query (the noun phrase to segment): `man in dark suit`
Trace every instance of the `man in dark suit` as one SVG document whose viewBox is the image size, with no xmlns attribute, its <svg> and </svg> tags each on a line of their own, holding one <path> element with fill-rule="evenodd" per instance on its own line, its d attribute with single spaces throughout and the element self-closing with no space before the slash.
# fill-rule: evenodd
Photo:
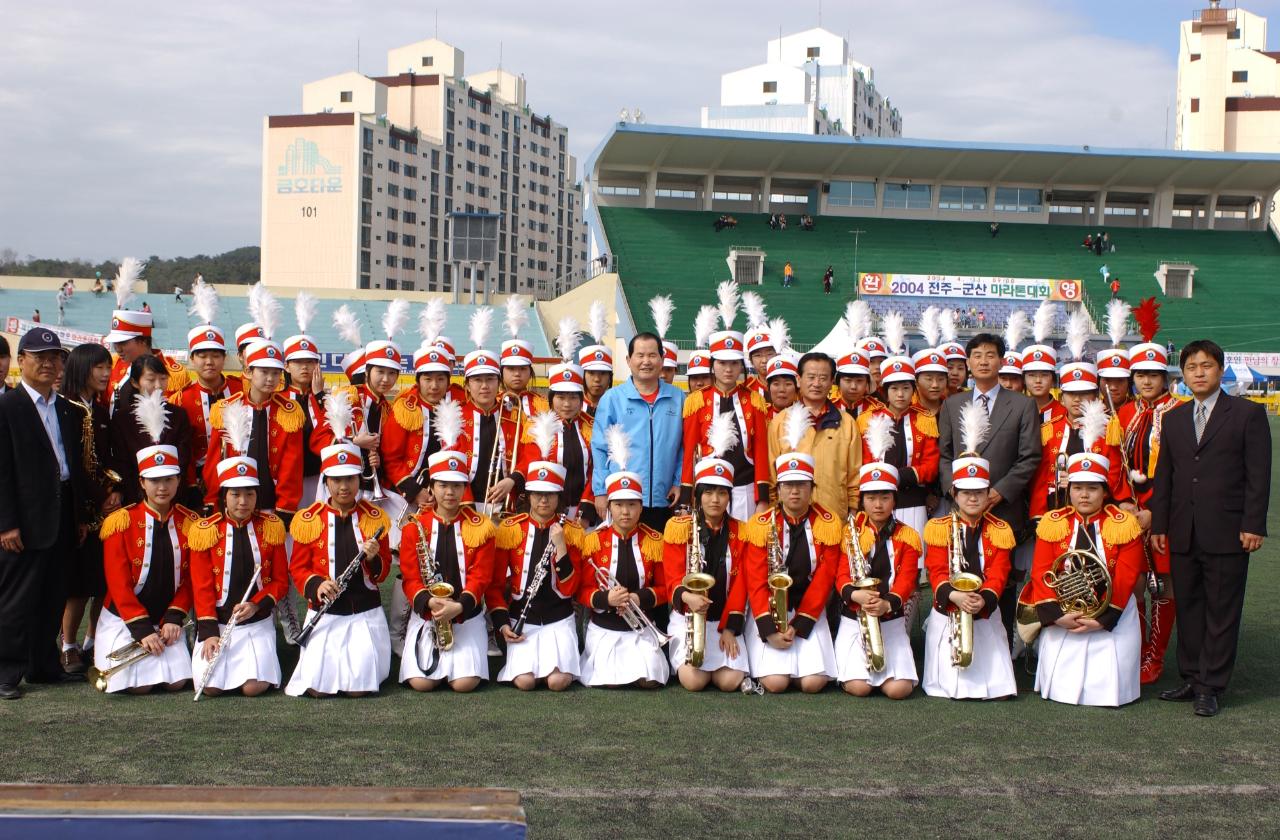
<svg viewBox="0 0 1280 840">
<path fill-rule="evenodd" d="M 974 390 L 955 394 L 944 401 L 939 416 L 940 477 L 944 493 L 951 494 L 951 463 L 961 454 L 960 410 L 967 402 L 984 404 L 990 418 L 990 430 L 977 453 L 990 462 L 991 486 L 988 492 L 988 510 L 1008 523 L 1021 540 L 1028 527 L 1027 489 L 1041 457 L 1040 421 L 1034 399 L 1000 387 L 997 376 L 1006 350 L 1002 337 L 981 332 L 969 340 L 966 349 L 968 367 L 974 382 Z M 1000 600 L 1001 618 L 1008 633 L 1014 617 L 1018 587 L 1017 575 L 1011 575 Z"/>
<path fill-rule="evenodd" d="M 16 387 L 0 397 L 0 700 L 21 698 L 20 681 L 25 677 L 29 683 L 49 683 L 82 680 L 84 676 L 68 674 L 61 668 L 56 640 L 65 601 L 65 573 L 73 548 L 85 536 L 87 525 L 86 494 L 88 486 L 82 459 L 82 415 L 53 390 L 63 370 L 65 354 L 55 333 L 39 326 L 22 337 L 17 353 L 21 379 Z"/>
<path fill-rule="evenodd" d="M 1220 385 L 1224 369 L 1224 353 L 1214 342 L 1203 340 L 1189 343 L 1181 350 L 1180 365 L 1194 400 L 1165 413 L 1151 504 L 1153 549 L 1170 553 L 1178 635 L 1177 660 L 1183 684 L 1160 695 L 1165 700 L 1194 700 L 1195 715 L 1216 716 L 1234 665 L 1250 553 L 1261 547 L 1266 531 L 1271 465 L 1271 437 L 1263 406 L 1222 392 Z"/>
</svg>

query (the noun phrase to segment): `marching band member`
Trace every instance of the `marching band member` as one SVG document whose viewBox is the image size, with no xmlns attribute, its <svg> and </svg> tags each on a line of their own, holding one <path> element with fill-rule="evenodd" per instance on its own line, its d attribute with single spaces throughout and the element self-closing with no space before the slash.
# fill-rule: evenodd
<svg viewBox="0 0 1280 840">
<path fill-rule="evenodd" d="M 476 349 L 467 354 L 464 360 L 464 374 L 467 399 L 463 406 L 463 430 L 458 444 L 468 456 L 466 463 L 469 469 L 469 499 L 480 514 L 487 515 L 503 508 L 508 498 L 519 492 L 516 476 L 509 475 L 512 456 L 517 442 L 515 421 L 503 415 L 498 397 L 499 375 L 499 360 L 485 348 L 492 325 L 493 310 L 482 306 L 473 313 L 470 322 L 470 338 Z"/>
<path fill-rule="evenodd" d="M 511 295 L 506 302 L 506 318 L 504 322 L 510 338 L 502 343 L 500 353 L 503 411 L 504 417 L 516 422 L 549 409 L 546 399 L 529 389 L 533 371 L 533 347 L 530 342 L 519 337 L 520 331 L 527 325 L 529 302 L 518 295 Z"/>
<path fill-rule="evenodd" d="M 128 463 L 129 455 L 153 443 L 142 423 L 138 398 L 159 394 L 163 396 L 168 390 L 169 372 L 162 360 L 154 355 L 143 355 L 135 358 L 129 366 L 129 377 L 117 391 L 110 421 L 111 450 L 115 471 L 123 478 L 120 488 L 124 504 L 137 504 L 143 500 L 144 494 L 135 465 Z M 179 458 L 179 494 L 195 485 L 191 455 L 191 430 L 184 411 L 169 403 L 162 403 L 165 424 L 158 442 L 175 447 Z"/>
<path fill-rule="evenodd" d="M 301 645 L 298 663 L 284 692 L 290 696 L 326 697 L 340 693 L 357 697 L 377 692 L 390 670 L 390 638 L 378 587 L 389 571 L 390 552 L 387 535 L 391 524 L 385 512 L 358 497 L 362 464 L 360 448 L 350 443 L 337 443 L 323 449 L 321 469 L 328 501 L 314 503 L 294 517 L 289 529 L 295 545 L 288 569 L 296 587 L 308 601 L 307 624 L 324 601 L 330 604 Z M 336 582 L 355 561 L 361 564 L 343 591 Z"/>
<path fill-rule="evenodd" d="M 455 692 L 470 692 L 488 677 L 488 628 L 483 608 L 485 591 L 489 588 L 494 567 L 495 527 L 490 519 L 463 505 L 468 476 L 466 454 L 456 450 L 462 431 L 462 407 L 447 399 L 432 414 L 442 449 L 427 460 L 434 506 L 412 516 L 401 532 L 400 568 L 405 594 L 413 609 L 406 632 L 398 679 L 418 691 L 432 691 L 445 682 Z"/>
<path fill-rule="evenodd" d="M 211 505 L 217 502 L 220 476 L 216 464 L 228 454 L 229 441 L 224 420 L 230 407 L 234 416 L 240 414 L 241 407 L 247 408 L 251 415 L 252 431 L 246 452 L 233 453 L 253 457 L 258 467 L 258 505 L 261 510 L 279 513 L 286 520 L 298 510 L 302 486 L 302 433 L 304 414 L 300 406 L 278 390 L 285 365 L 283 349 L 271 340 L 257 339 L 246 347 L 246 389 L 218 403 L 211 412 L 212 432 L 204 474 L 206 492 L 205 503 Z"/>
<path fill-rule="evenodd" d="M 745 292 L 742 297 L 744 309 L 747 313 L 749 329 L 744 337 L 747 359 L 750 365 L 751 373 L 746 380 L 747 389 L 755 392 L 768 402 L 769 396 L 766 377 L 771 360 L 781 352 L 771 334 L 769 325 L 765 320 L 763 303 L 755 292 Z"/>
<path fill-rule="evenodd" d="M 178 450 L 171 445 L 157 443 L 165 429 L 166 415 L 159 390 L 148 397 L 137 396 L 137 417 L 153 443 L 136 450 L 136 470 L 144 495 L 143 500 L 118 510 L 106 518 L 99 533 L 103 543 L 107 597 L 98 620 L 94 659 L 104 691 L 144 694 L 161 685 L 168 691 L 179 691 L 192 676 L 184 625 L 192 608 L 187 532 L 196 515 L 175 502 L 181 474 Z M 109 654 L 134 641 L 149 654 L 131 666 L 118 668 L 107 677 L 114 663 Z"/>
<path fill-rule="evenodd" d="M 705 455 L 709 431 L 715 419 L 723 414 L 731 417 L 735 429 L 734 442 L 721 456 L 734 467 L 735 485 L 732 489 L 731 517 L 744 521 L 756 512 L 767 509 L 770 499 L 770 475 L 768 459 L 768 409 L 762 398 L 739 381 L 743 373 L 743 338 L 738 332 L 727 330 L 713 333 L 709 339 L 714 383 L 712 387 L 691 393 L 685 401 L 683 413 L 683 437 L 682 496 L 685 504 L 691 501 L 694 484 L 695 463 Z"/>
<path fill-rule="evenodd" d="M 1026 393 L 1035 400 L 1043 423 L 1054 422 L 1066 417 L 1067 411 L 1052 393 L 1056 383 L 1057 359 L 1054 349 L 1046 343 L 1056 315 L 1056 306 L 1046 300 L 1041 302 L 1032 319 L 1033 343 L 1022 351 L 1022 369 Z"/>
<path fill-rule="evenodd" d="M 165 396 L 170 397 L 186 385 L 188 377 L 185 367 L 152 347 L 153 315 L 149 312 L 130 310 L 126 308 L 133 298 L 144 264 L 132 257 L 125 257 L 121 261 L 113 287 L 116 299 L 116 308 L 112 314 L 111 329 L 102 341 L 117 354 L 107 389 L 100 399 L 113 415 L 117 407 L 119 392 L 131 377 L 133 361 L 142 356 L 153 356 L 159 360 L 166 373 Z M 131 465 L 126 465 L 125 473 L 132 475 L 135 471 Z M 126 398 L 123 405 L 132 405 L 132 398 Z M 126 452 L 136 452 L 138 447 L 131 447 Z M 140 496 L 129 501 L 137 502 Z"/>
<path fill-rule="evenodd" d="M 876 687 L 890 700 L 908 698 L 918 680 L 904 609 L 915 593 L 922 553 L 919 532 L 894 517 L 895 499 L 899 485 L 899 469 L 885 459 L 886 453 L 897 446 L 891 416 L 877 413 L 868 421 L 864 441 L 868 449 L 868 460 L 860 469 L 860 503 L 862 510 L 851 517 L 845 531 L 846 557 L 836 564 L 836 586 L 842 605 L 839 628 L 834 645 L 838 680 L 846 692 L 855 696 L 869 696 Z M 863 631 L 862 614 L 878 621 L 880 646 L 878 667 L 873 669 L 868 646 L 873 644 L 870 629 Z"/>
<path fill-rule="evenodd" d="M 583 537 L 578 600 L 590 611 L 579 673 L 582 684 L 592 686 L 657 688 L 666 684 L 670 670 L 660 647 L 666 640 L 653 623 L 652 610 L 663 600 L 660 564 L 662 560 L 662 535 L 640 522 L 643 494 L 640 476 L 628 470 L 630 440 L 622 426 L 615 425 L 606 430 L 608 459 L 617 470 L 605 478 L 610 524 Z"/>
<path fill-rule="evenodd" d="M 713 384 L 712 362 L 710 354 L 711 336 L 716 331 L 719 321 L 719 313 L 715 306 L 703 305 L 699 310 L 694 321 L 695 349 L 691 352 L 686 364 L 687 393 L 691 394 Z"/>
<path fill-rule="evenodd" d="M 383 426 L 382 448 L 388 480 L 414 510 L 430 505 L 432 501 L 428 482 L 423 474 L 428 458 L 440 449 L 440 443 L 433 433 L 432 412 L 449 393 L 450 375 L 454 360 L 441 348 L 423 346 L 414 357 L 415 387 L 403 391 L 393 403 Z"/>
<path fill-rule="evenodd" d="M 989 462 L 975 454 L 986 436 L 990 423 L 985 409 L 977 401 L 964 404 L 960 419 L 964 452 L 952 462 L 953 507 L 951 515 L 930 520 L 923 535 L 926 548 L 925 562 L 933 594 L 933 606 L 925 622 L 925 649 L 923 687 L 927 695 L 961 699 L 971 698 L 990 699 L 1014 696 L 1017 692 L 1008 638 L 1001 622 L 998 600 L 1005 587 L 1015 536 L 1008 524 L 986 511 L 990 477 Z M 962 632 L 971 619 L 971 632 Z"/>
<path fill-rule="evenodd" d="M 821 691 L 836 674 L 833 640 L 823 611 L 833 590 L 843 528 L 843 521 L 813 501 L 815 473 L 815 457 L 797 450 L 813 422 L 807 407 L 802 403 L 792 406 L 780 419 L 784 425 L 780 437 L 786 448 L 775 461 L 778 506 L 752 517 L 746 527 L 747 547 L 744 560 L 748 596 L 754 619 L 743 633 L 753 676 L 769 693 L 779 693 L 794 685 L 807 694 Z M 770 586 L 781 575 L 790 577 L 788 586 L 775 590 Z"/>
<path fill-rule="evenodd" d="M 742 570 L 745 524 L 730 515 L 735 466 L 721 456 L 735 447 L 737 434 L 732 415 L 720 413 L 712 421 L 707 433 L 707 455 L 694 466 L 692 513 L 670 518 L 665 529 L 662 567 L 671 608 L 668 630 L 671 640 L 669 658 L 684 689 L 698 692 L 713 682 L 720 691 L 738 691 L 751 668 L 745 646 L 740 640 L 746 625 L 746 578 Z M 702 615 L 701 651 L 696 653 L 689 646 L 694 613 Z M 708 639 L 706 630 L 715 627 L 716 637 Z M 691 552 L 696 559 L 696 567 L 689 562 Z"/>
<path fill-rule="evenodd" d="M 712 361 L 709 355 L 709 351 L 697 349 L 690 354 L 686 367 L 687 389 L 689 394 L 711 387 L 713 383 L 712 368 Z"/>
<path fill-rule="evenodd" d="M 289 584 L 284 523 L 275 515 L 257 510 L 258 475 L 255 460 L 242 455 L 235 455 L 217 464 L 220 486 L 218 512 L 193 524 L 188 533 L 198 644 L 190 663 L 196 683 L 210 696 L 239 688 L 245 696 L 255 696 L 281 684 L 281 671 L 276 649 L 276 632 L 271 618 L 276 603 L 287 594 Z M 233 436 L 233 449 L 241 452 L 249 442 L 239 438 L 247 429 L 243 422 Z M 236 624 L 228 636 L 223 633 L 234 615 Z"/>
<path fill-rule="evenodd" d="M 945 359 L 940 352 L 933 348 L 926 348 L 913 355 L 912 361 L 916 374 L 916 387 L 912 404 L 922 409 L 927 414 L 936 418 L 941 410 L 942 403 L 948 394 L 948 367 Z"/>
<path fill-rule="evenodd" d="M 1112 344 L 1111 348 L 1098 351 L 1095 359 L 1108 412 L 1113 415 L 1130 400 L 1132 395 L 1129 355 L 1122 342 L 1128 333 L 1128 321 L 1133 309 L 1129 304 L 1114 297 L 1107 305 L 1107 332 Z"/>
<path fill-rule="evenodd" d="M 320 447 L 314 445 L 315 432 L 323 422 L 324 379 L 320 367 L 321 359 L 317 342 L 307 331 L 316 313 L 317 305 L 315 298 L 303 291 L 296 296 L 295 311 L 299 333 L 286 338 L 283 346 L 287 386 L 284 390 L 284 395 L 298 404 L 302 411 L 304 420 L 302 428 L 302 481 L 299 508 L 307 507 L 316 500 L 320 483 Z"/>
<path fill-rule="evenodd" d="M 545 461 L 560 464 L 566 472 L 560 492 L 567 516 L 572 521 L 578 521 L 580 516 L 593 523 L 596 519 L 591 482 L 592 458 L 590 445 L 593 425 L 581 410 L 581 373 L 575 364 L 554 365 L 548 373 L 552 410 L 537 415 L 527 422 L 518 460 L 518 473 L 527 479 L 535 461 Z"/>
<path fill-rule="evenodd" d="M 365 384 L 356 386 L 357 398 L 352 404 L 360 406 L 357 419 L 361 434 L 353 440 L 364 450 L 364 470 L 361 476 L 361 494 L 364 499 L 383 509 L 392 521 L 389 538 L 394 551 L 399 544 L 398 523 L 407 506 L 405 499 L 391 487 L 387 478 L 382 450 L 382 434 L 390 408 L 389 396 L 397 383 L 403 366 L 401 351 L 393 339 L 403 328 L 409 317 L 409 303 L 402 298 L 390 301 L 381 321 L 386 339 L 371 341 L 365 348 Z"/>
<path fill-rule="evenodd" d="M 998 373 L 998 381 L 1001 388 L 1016 393 L 1025 393 L 1025 385 L 1022 366 L 1022 356 L 1016 351 L 1007 351 L 1004 355 Z"/>
<path fill-rule="evenodd" d="M 244 353 L 248 345 L 256 340 L 265 339 L 266 335 L 262 327 L 251 321 L 239 325 L 234 334 L 234 338 L 238 362 L 241 372 L 247 370 Z M 230 379 L 240 379 L 241 375 L 227 374 Z"/>
<path fill-rule="evenodd" d="M 856 420 L 865 412 L 882 407 L 883 403 L 871 393 L 873 387 L 870 368 L 871 362 L 864 351 L 856 349 L 837 360 L 836 375 L 836 383 L 839 394 L 837 405 Z"/>
<path fill-rule="evenodd" d="M 663 362 L 661 372 L 662 379 L 668 384 L 673 384 L 679 367 L 678 358 L 678 345 L 673 341 L 663 339 L 662 343 L 663 347 Z"/>
<path fill-rule="evenodd" d="M 670 295 L 661 295 L 650 298 L 648 305 L 655 330 L 661 342 L 663 359 L 661 373 L 662 379 L 668 384 L 673 383 L 678 367 L 678 349 L 675 343 L 666 339 L 666 334 L 669 330 L 674 309 Z"/>
<path fill-rule="evenodd" d="M 340 338 L 352 349 L 343 356 L 342 363 L 344 373 L 352 387 L 358 387 L 365 383 L 365 347 L 362 337 L 362 326 L 359 319 L 347 304 L 343 304 L 334 311 L 332 323 Z"/>
<path fill-rule="evenodd" d="M 613 386 L 613 376 L 612 354 L 603 343 L 606 339 L 607 325 L 607 314 L 604 304 L 599 300 L 593 301 L 589 309 L 588 322 L 588 331 L 597 343 L 582 347 L 578 353 L 578 364 L 583 369 L 585 383 L 584 410 L 593 420 L 600 398 Z"/>
<path fill-rule="evenodd" d="M 795 361 L 787 355 L 779 354 L 770 360 L 765 376 L 768 388 L 769 408 L 770 423 L 775 416 L 797 402 L 799 398 L 798 373 Z"/>
<path fill-rule="evenodd" d="M 884 395 L 880 377 L 880 365 L 889 356 L 889 352 L 884 342 L 879 338 L 873 335 L 868 335 L 859 342 L 856 348 L 866 356 L 870 379 L 870 387 L 869 394 L 879 402 L 883 402 Z"/>
<path fill-rule="evenodd" d="M 1070 506 L 1046 513 L 1037 527 L 1037 543 L 1031 576 L 1020 600 L 1034 611 L 1038 623 L 1028 628 L 1021 624 L 1018 631 L 1032 638 L 1040 626 L 1036 688 L 1043 698 L 1075 705 L 1122 706 L 1140 697 L 1140 652 L 1142 641 L 1139 612 L 1133 592 L 1144 564 L 1141 526 L 1132 514 L 1108 502 L 1108 457 L 1094 454 L 1087 446 L 1085 452 L 1072 456 L 1068 465 Z M 1086 561 L 1078 576 L 1103 568 L 1110 582 L 1108 600 L 1090 584 L 1088 588 L 1097 609 L 1082 610 L 1073 604 L 1062 605 L 1073 596 L 1060 595 L 1049 582 L 1056 574 L 1065 584 L 1071 573 L 1057 561 L 1073 549 L 1094 556 L 1101 566 Z M 1097 423 L 1087 431 L 1088 442 L 1106 432 L 1103 423 Z"/>
<path fill-rule="evenodd" d="M 939 312 L 938 321 L 941 343 L 937 348 L 944 358 L 948 368 L 948 396 L 965 390 L 969 375 L 968 368 L 968 359 L 965 347 L 956 340 L 955 311 L 950 309 L 944 309 Z"/>
<path fill-rule="evenodd" d="M 571 521 L 562 526 L 557 519 L 566 475 L 566 467 L 551 460 L 534 460 L 526 468 L 529 513 L 506 518 L 497 531 L 495 575 L 485 599 L 494 627 L 506 641 L 507 660 L 496 680 L 513 684 L 522 691 L 533 690 L 541 680 L 552 691 L 565 691 L 581 672 L 573 599 L 581 578 L 573 555 L 582 544 L 583 530 Z"/>
</svg>

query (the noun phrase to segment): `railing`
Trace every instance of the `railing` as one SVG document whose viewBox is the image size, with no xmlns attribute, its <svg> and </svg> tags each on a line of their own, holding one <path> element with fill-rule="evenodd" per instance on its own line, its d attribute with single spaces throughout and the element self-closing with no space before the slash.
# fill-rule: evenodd
<svg viewBox="0 0 1280 840">
<path fill-rule="evenodd" d="M 1193 11 L 1193 20 L 1203 23 L 1214 24 L 1221 24 L 1231 22 L 1236 19 L 1236 9 L 1224 9 L 1215 7 Z"/>
<path fill-rule="evenodd" d="M 539 280 L 537 284 L 537 299 L 542 300 L 550 300 L 601 274 L 617 271 L 617 259 L 615 255 L 609 254 L 604 256 L 604 263 L 599 258 L 590 260 L 587 265 L 574 271 L 556 278 L 550 281 Z"/>
</svg>

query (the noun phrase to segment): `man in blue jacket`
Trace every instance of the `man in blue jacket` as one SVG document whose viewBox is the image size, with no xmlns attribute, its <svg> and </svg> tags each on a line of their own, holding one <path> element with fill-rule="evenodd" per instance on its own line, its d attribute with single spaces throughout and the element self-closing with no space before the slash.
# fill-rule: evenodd
<svg viewBox="0 0 1280 840">
<path fill-rule="evenodd" d="M 607 511 L 606 476 L 624 466 L 608 464 L 606 430 L 619 423 L 631 438 L 630 455 L 626 469 L 637 473 L 642 477 L 644 494 L 642 522 L 659 531 L 663 530 L 679 495 L 683 440 L 683 404 L 686 392 L 661 380 L 663 353 L 662 340 L 654 333 L 640 332 L 630 340 L 627 359 L 631 374 L 631 379 L 605 392 L 596 410 L 591 444 L 593 460 L 592 482 L 597 511 L 603 520 Z"/>
</svg>

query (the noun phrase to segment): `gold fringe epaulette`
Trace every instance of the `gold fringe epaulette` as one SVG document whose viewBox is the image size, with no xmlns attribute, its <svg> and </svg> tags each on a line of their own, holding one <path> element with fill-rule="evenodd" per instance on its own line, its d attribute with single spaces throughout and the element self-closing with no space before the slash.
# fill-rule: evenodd
<svg viewBox="0 0 1280 840">
<path fill-rule="evenodd" d="M 223 407 L 228 401 L 241 399 L 240 394 L 235 394 L 230 397 L 218 401 L 211 407 L 209 416 L 211 428 L 218 429 L 223 429 Z"/>
<path fill-rule="evenodd" d="M 373 538 L 379 527 L 385 528 L 383 536 L 388 538 L 391 523 L 388 515 L 380 508 L 367 501 L 362 500 L 356 503 L 359 514 L 359 528 L 365 539 Z"/>
<path fill-rule="evenodd" d="M 131 516 L 129 512 L 131 506 L 119 508 L 105 518 L 99 532 L 100 539 L 105 540 L 115 534 L 126 530 L 129 526 L 131 520 Z"/>
<path fill-rule="evenodd" d="M 188 535 L 191 529 L 202 517 L 195 511 L 182 505 L 178 504 L 174 506 L 172 515 L 178 520 L 178 529 L 184 535 Z"/>
<path fill-rule="evenodd" d="M 663 535 L 646 525 L 641 524 L 639 528 L 641 555 L 651 563 L 662 563 L 663 547 Z"/>
<path fill-rule="evenodd" d="M 169 375 L 168 389 L 172 394 L 180 391 L 190 382 L 190 377 L 186 368 L 182 364 L 171 358 L 163 355 L 161 356 Z"/>
<path fill-rule="evenodd" d="M 273 513 L 264 513 L 262 517 L 261 538 L 264 543 L 272 546 L 283 545 L 285 541 L 285 530 L 283 520 Z"/>
<path fill-rule="evenodd" d="M 1101 534 L 1104 542 L 1114 546 L 1124 545 L 1140 537 L 1143 532 L 1136 516 L 1114 505 L 1107 505 L 1104 509 L 1106 517 L 1101 526 Z"/>
<path fill-rule="evenodd" d="M 424 424 L 424 418 L 416 389 L 407 391 L 393 402 L 391 407 L 392 415 L 399 426 L 407 431 L 412 432 L 420 431 Z"/>
<path fill-rule="evenodd" d="M 585 556 L 592 556 L 599 552 L 601 545 L 599 531 L 592 531 L 590 532 L 585 532 L 581 541 L 581 553 Z"/>
<path fill-rule="evenodd" d="M 874 411 L 865 411 L 857 417 L 855 423 L 860 436 L 865 437 L 871 420 L 875 413 Z"/>
<path fill-rule="evenodd" d="M 701 389 L 700 389 L 689 394 L 684 401 L 683 414 L 683 418 L 687 418 L 697 413 L 704 407 L 705 401 Z"/>
<path fill-rule="evenodd" d="M 859 545 L 864 555 L 869 557 L 875 546 L 876 534 L 875 529 L 868 525 L 863 525 L 858 528 Z"/>
<path fill-rule="evenodd" d="M 305 422 L 305 416 L 300 405 L 295 401 L 277 392 L 272 398 L 278 407 L 275 416 L 276 421 L 284 432 L 291 433 L 301 430 Z"/>
<path fill-rule="evenodd" d="M 742 540 L 757 547 L 763 547 L 767 544 L 769 530 L 772 525 L 772 514 L 769 510 L 765 512 L 753 515 L 740 529 L 739 533 Z"/>
<path fill-rule="evenodd" d="M 1106 444 L 1113 446 L 1119 446 L 1124 444 L 1124 433 L 1120 423 L 1118 413 L 1111 417 L 1107 427 L 1105 439 Z"/>
<path fill-rule="evenodd" d="M 1037 537 L 1048 542 L 1057 543 L 1067 539 L 1071 529 L 1070 517 L 1072 508 L 1066 507 L 1047 512 L 1041 519 L 1036 530 Z"/>
<path fill-rule="evenodd" d="M 585 530 L 580 523 L 573 521 L 569 521 L 563 527 L 566 546 L 576 551 L 581 549 L 585 535 Z"/>
<path fill-rule="evenodd" d="M 671 518 L 667 523 L 664 530 L 663 537 L 665 542 L 674 545 L 686 545 L 692 533 L 692 515 L 682 515 Z"/>
<path fill-rule="evenodd" d="M 930 519 L 925 525 L 923 537 L 925 545 L 944 548 L 950 545 L 951 521 L 949 516 Z"/>
<path fill-rule="evenodd" d="M 525 532 L 521 526 L 524 521 L 528 519 L 528 515 L 521 513 L 507 518 L 498 526 L 496 536 L 496 548 L 503 550 L 510 550 L 521 546 L 525 538 Z"/>
<path fill-rule="evenodd" d="M 767 413 L 769 406 L 760 393 L 754 390 L 748 389 L 749 399 L 749 403 L 754 410 L 761 413 Z"/>
<path fill-rule="evenodd" d="M 897 540 L 913 548 L 918 552 L 923 552 L 923 547 L 921 543 L 921 538 L 918 532 L 910 526 L 900 522 L 895 532 L 895 536 Z"/>
<path fill-rule="evenodd" d="M 460 515 L 461 521 L 461 530 L 464 546 L 471 548 L 477 548 L 494 539 L 497 529 L 489 517 L 480 515 L 470 508 L 463 508 Z"/>
<path fill-rule="evenodd" d="M 988 513 L 984 515 L 985 525 L 984 531 L 987 537 L 995 548 L 1011 550 L 1016 547 L 1016 536 L 1008 523 L 992 514 Z"/>
<path fill-rule="evenodd" d="M 188 546 L 192 551 L 209 551 L 219 542 L 221 536 L 218 524 L 221 520 L 221 514 L 214 515 L 200 520 L 191 527 L 187 534 Z"/>
<path fill-rule="evenodd" d="M 1042 446 L 1046 445 L 1054 438 L 1054 421 L 1050 420 L 1043 423 L 1040 430 Z"/>
<path fill-rule="evenodd" d="M 590 445 L 594 423 L 594 419 L 583 410 L 579 415 L 579 427 L 582 437 L 588 446 Z"/>
<path fill-rule="evenodd" d="M 317 541 L 325 530 L 325 523 L 322 513 L 325 506 L 322 502 L 316 502 L 293 517 L 290 527 L 290 533 L 296 544 L 311 544 Z"/>
<path fill-rule="evenodd" d="M 915 418 L 914 425 L 916 430 L 927 437 L 934 438 L 939 438 L 939 431 L 937 418 L 921 407 L 916 406 Z"/>
<path fill-rule="evenodd" d="M 841 545 L 843 537 L 844 522 L 815 503 L 812 507 L 815 515 L 811 526 L 815 543 L 825 545 Z"/>
</svg>

